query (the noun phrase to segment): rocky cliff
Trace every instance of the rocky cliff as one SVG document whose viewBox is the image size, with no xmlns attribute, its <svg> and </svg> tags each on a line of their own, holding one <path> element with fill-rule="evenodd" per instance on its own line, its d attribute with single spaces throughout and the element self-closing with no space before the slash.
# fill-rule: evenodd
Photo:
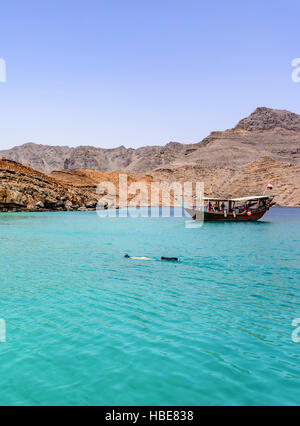
<svg viewBox="0 0 300 426">
<path fill-rule="evenodd" d="M 116 199 L 112 193 L 104 193 L 108 196 L 103 207 L 115 207 L 119 205 L 119 172 L 102 172 L 90 170 L 62 171 L 54 172 L 49 176 L 8 160 L 0 160 L 0 211 L 61 211 L 94 210 L 101 195 L 97 194 L 97 187 L 100 183 L 107 182 L 114 184 L 116 189 Z M 145 193 L 138 191 L 127 195 L 127 202 L 133 202 L 136 196 L 142 205 L 148 205 L 150 201 L 150 187 L 153 182 L 174 182 L 199 181 L 205 183 L 205 192 L 207 196 L 237 197 L 245 195 L 257 195 L 262 194 L 268 182 L 273 184 L 276 204 L 283 206 L 300 206 L 300 167 L 289 163 L 275 161 L 269 157 L 265 157 L 247 165 L 240 172 L 229 168 L 217 168 L 193 167 L 185 166 L 177 168 L 159 168 L 146 175 L 134 174 L 127 174 L 128 186 L 137 182 L 144 184 L 146 189 Z"/>
<path fill-rule="evenodd" d="M 151 172 L 151 177 L 154 181 L 161 180 L 172 182 L 177 181 L 181 182 L 192 181 L 204 182 L 205 186 L 205 196 L 218 197 L 236 198 L 251 195 L 255 196 L 264 194 L 266 187 L 270 182 L 273 186 L 272 192 L 275 197 L 274 201 L 278 206 L 295 207 L 300 207 L 300 166 L 296 166 L 290 163 L 276 161 L 269 157 L 264 157 L 246 165 L 239 170 L 235 170 L 231 168 L 215 168 L 195 166 L 186 166 L 170 168 L 160 168 Z"/>
<path fill-rule="evenodd" d="M 46 146 L 29 143 L 4 151 L 0 151 L 0 157 L 12 160 L 40 171 L 44 173 L 48 173 L 59 170 L 75 170 L 82 169 L 108 171 L 115 171 L 142 172 L 153 169 L 161 165 L 168 164 L 176 159 L 180 154 L 186 150 L 186 145 L 175 143 L 171 143 L 163 147 L 158 146 L 144 147 L 137 149 L 127 149 L 123 146 L 113 149 L 104 149 L 87 146 L 83 146 L 75 148 Z"/>
<path fill-rule="evenodd" d="M 0 211 L 37 211 L 50 210 L 57 211 L 87 209 L 94 209 L 97 203 L 97 199 L 93 188 L 88 190 L 75 187 L 71 185 L 64 185 L 55 179 L 33 169 L 8 160 L 0 160 Z"/>
<path fill-rule="evenodd" d="M 213 196 L 237 196 L 262 194 L 266 185 L 273 183 L 277 205 L 300 206 L 300 116 L 287 111 L 258 108 L 253 114 L 239 122 L 235 128 L 220 132 L 213 132 L 201 142 L 193 145 L 186 145 L 173 142 L 163 147 L 158 146 L 129 149 L 122 147 L 114 149 L 104 149 L 89 147 L 67 148 L 28 144 L 5 151 L 0 152 L 0 156 L 23 164 L 23 166 L 9 161 L 0 161 L 0 208 L 5 209 L 47 208 L 56 210 L 94 208 L 97 199 L 96 186 L 103 181 L 118 183 L 118 170 L 129 173 L 129 183 L 142 179 L 149 186 L 152 181 L 205 181 L 206 195 Z"/>
<path fill-rule="evenodd" d="M 9 160 L 0 159 L 0 212 L 17 211 L 62 211 L 95 210 L 99 201 L 99 206 L 103 208 L 119 207 L 119 173 L 115 172 L 102 172 L 91 170 L 83 170 L 54 172 L 50 175 L 44 174 L 31 168 Z M 150 189 L 151 177 L 144 177 L 140 175 L 135 176 L 130 174 L 126 174 L 127 178 L 128 186 L 136 182 L 144 182 L 147 188 Z M 106 191 L 102 194 L 97 193 L 98 184 L 108 182 L 115 185 L 116 191 L 115 198 L 113 192 Z M 128 194 L 127 202 L 133 199 L 136 194 Z M 142 204 L 147 206 L 149 201 L 146 197 Z M 106 196 L 106 200 L 101 204 L 102 195 Z"/>
<path fill-rule="evenodd" d="M 247 118 L 244 119 L 239 122 L 235 129 L 253 132 L 254 131 L 267 131 L 277 129 L 282 129 L 295 132 L 300 132 L 300 115 L 295 114 L 285 110 L 277 110 L 265 108 L 257 108 L 256 111 Z"/>
<path fill-rule="evenodd" d="M 220 132 L 213 132 L 201 142 L 189 145 L 172 142 L 163 147 L 159 146 L 144 147 L 137 149 L 128 149 L 123 146 L 113 149 L 104 149 L 86 146 L 74 148 L 37 145 L 32 143 L 23 145 L 6 151 L 0 151 L 0 156 L 23 164 L 45 173 L 50 173 L 55 170 L 70 170 L 85 169 L 107 171 L 126 171 L 132 173 L 144 173 L 157 168 L 170 165 L 180 167 L 187 165 L 194 165 L 198 167 L 229 167 L 237 170 L 262 157 L 269 157 L 277 161 L 289 162 L 295 165 L 300 165 L 300 116 L 290 112 L 263 108 L 259 108 L 247 118 L 242 120 L 235 128 Z"/>
</svg>

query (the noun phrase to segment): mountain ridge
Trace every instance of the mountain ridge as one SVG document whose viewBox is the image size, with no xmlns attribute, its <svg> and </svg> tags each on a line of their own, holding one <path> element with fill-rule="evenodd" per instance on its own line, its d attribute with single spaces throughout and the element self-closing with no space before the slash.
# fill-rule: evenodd
<svg viewBox="0 0 300 426">
<path fill-rule="evenodd" d="M 276 161 L 290 162 L 295 165 L 300 165 L 300 115 L 288 111 L 259 107 L 248 117 L 241 120 L 234 128 L 221 131 L 214 131 L 200 142 L 193 144 L 183 144 L 179 142 L 170 142 L 164 146 L 155 145 L 136 148 L 127 148 L 122 145 L 115 148 L 98 148 L 91 146 L 81 146 L 75 147 L 46 145 L 29 143 L 18 146 L 8 150 L 0 151 L 0 157 L 17 162 L 48 174 L 54 171 L 86 169 L 108 172 L 121 171 L 132 173 L 146 173 L 156 169 L 167 166 L 174 170 L 183 166 L 216 168 L 222 167 L 240 170 L 246 165 L 263 157 L 269 157 Z"/>
</svg>

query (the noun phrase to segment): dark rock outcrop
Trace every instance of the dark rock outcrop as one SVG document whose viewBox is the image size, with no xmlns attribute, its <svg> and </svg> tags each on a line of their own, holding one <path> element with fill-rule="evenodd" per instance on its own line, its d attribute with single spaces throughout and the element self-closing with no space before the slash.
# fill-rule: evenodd
<svg viewBox="0 0 300 426">
<path fill-rule="evenodd" d="M 0 211 L 40 211 L 44 210 L 59 211 L 77 210 L 82 207 L 93 206 L 90 208 L 95 208 L 97 201 L 95 190 L 88 191 L 69 185 L 64 185 L 53 178 L 30 168 L 9 160 L 0 160 Z"/>
<path fill-rule="evenodd" d="M 300 115 L 295 114 L 288 111 L 282 110 L 276 110 L 262 107 L 256 109 L 256 111 L 247 118 L 243 119 L 239 123 L 235 128 L 236 130 L 255 131 L 265 131 L 277 129 L 283 129 L 296 132 L 300 132 Z"/>
</svg>

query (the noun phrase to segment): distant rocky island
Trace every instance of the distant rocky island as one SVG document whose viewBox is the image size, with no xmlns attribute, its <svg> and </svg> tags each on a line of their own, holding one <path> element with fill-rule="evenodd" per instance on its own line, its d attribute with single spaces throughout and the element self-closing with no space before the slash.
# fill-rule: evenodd
<svg viewBox="0 0 300 426">
<path fill-rule="evenodd" d="M 0 152 L 0 199 L 0 210 L 79 210 L 94 209 L 97 203 L 96 187 L 102 180 L 110 180 L 116 182 L 119 171 L 128 173 L 131 180 L 144 179 L 148 184 L 152 181 L 186 181 L 190 180 L 205 181 L 207 196 L 236 196 L 261 194 L 265 186 L 269 182 L 273 184 L 277 204 L 283 206 L 300 206 L 300 115 L 285 111 L 258 107 L 253 114 L 239 122 L 235 128 L 223 131 L 213 132 L 201 142 L 189 145 L 173 142 L 163 146 L 152 146 L 135 149 L 128 149 L 122 146 L 114 149 L 104 149 L 86 146 L 75 148 L 39 145 L 31 143 Z"/>
</svg>

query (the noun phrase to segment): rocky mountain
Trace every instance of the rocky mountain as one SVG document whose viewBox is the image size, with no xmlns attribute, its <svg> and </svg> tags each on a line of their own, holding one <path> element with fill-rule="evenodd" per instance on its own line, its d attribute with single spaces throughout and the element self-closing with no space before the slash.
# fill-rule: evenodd
<svg viewBox="0 0 300 426">
<path fill-rule="evenodd" d="M 85 146 L 76 148 L 47 146 L 28 144 L 5 151 L 0 151 L 0 156 L 9 159 L 0 162 L 0 209 L 13 208 L 21 209 L 45 208 L 60 209 L 93 208 L 97 200 L 96 187 L 100 182 L 107 181 L 118 184 L 118 171 L 126 172 L 130 183 L 142 180 L 149 186 L 152 181 L 204 181 L 206 195 L 235 197 L 261 194 L 268 183 L 273 183 L 277 205 L 300 206 L 300 116 L 287 111 L 258 108 L 253 114 L 239 122 L 235 128 L 218 132 L 213 132 L 201 142 L 191 145 L 186 145 L 173 142 L 163 147 L 159 146 L 145 147 L 137 149 L 127 149 L 122 146 L 115 149 L 104 149 Z M 24 164 L 17 164 L 12 161 Z"/>
<path fill-rule="evenodd" d="M 198 182 L 205 182 L 205 196 L 218 197 L 236 198 L 248 195 L 262 195 L 270 182 L 273 186 L 273 195 L 275 195 L 274 201 L 278 206 L 295 207 L 300 207 L 300 167 L 290 163 L 276 161 L 269 157 L 263 157 L 246 165 L 239 170 L 223 167 L 216 168 L 195 166 L 191 167 L 186 165 L 178 168 L 162 168 L 154 170 L 150 173 L 152 181 L 183 182 L 189 181 Z"/>
<path fill-rule="evenodd" d="M 247 118 L 243 119 L 236 127 L 236 130 L 253 131 L 264 131 L 278 129 L 284 129 L 289 131 L 300 132 L 300 116 L 291 112 L 283 110 L 277 110 L 265 108 L 257 108 L 257 110 Z"/>
<path fill-rule="evenodd" d="M 264 108 L 259 108 L 247 118 L 239 122 L 235 128 L 221 132 L 213 132 L 199 144 L 194 145 L 191 149 L 187 151 L 183 160 L 178 158 L 177 163 L 181 163 L 206 167 L 229 167 L 235 170 L 238 170 L 247 164 L 257 160 L 262 157 L 270 157 L 277 161 L 285 161 L 300 166 L 300 116 L 286 111 L 281 111 Z"/>
<path fill-rule="evenodd" d="M 70 170 L 85 169 L 107 171 L 122 171 L 144 173 L 157 168 L 171 165 L 177 168 L 186 165 L 201 167 L 228 167 L 237 170 L 254 161 L 267 156 L 277 161 L 286 161 L 296 165 L 300 165 L 300 115 L 285 111 L 262 108 L 258 108 L 253 114 L 239 122 L 236 128 L 220 132 L 213 132 L 201 142 L 189 145 L 172 142 L 163 147 L 159 146 L 144 147 L 137 149 L 128 149 L 123 146 L 113 149 L 104 149 L 87 146 L 83 146 L 75 148 L 38 145 L 31 143 L 0 152 L 0 157 L 12 160 L 31 167 L 42 172 L 47 173 L 57 170 Z"/>
<path fill-rule="evenodd" d="M 119 173 L 115 172 L 102 172 L 90 170 L 83 170 L 55 172 L 50 175 L 44 174 L 31 168 L 9 160 L 0 160 L 0 212 L 15 211 L 65 211 L 88 210 L 95 210 L 99 201 L 100 208 L 119 207 L 119 196 L 118 192 L 119 184 Z M 97 188 L 99 184 L 105 182 L 109 182 L 115 185 L 117 190 L 116 197 L 111 193 L 106 191 L 102 194 L 97 194 Z M 135 176 L 127 174 L 128 185 L 137 182 L 144 182 L 149 189 L 152 177 Z M 128 194 L 127 202 L 134 198 L 134 194 Z M 143 201 L 143 205 L 148 205 L 148 198 Z M 106 200 L 101 203 L 102 195 L 106 196 Z"/>
<path fill-rule="evenodd" d="M 0 157 L 18 162 L 24 165 L 29 166 L 44 173 L 50 173 L 57 170 L 72 170 L 83 169 L 109 171 L 117 171 L 122 170 L 132 172 L 143 172 L 171 162 L 177 158 L 180 153 L 186 150 L 186 146 L 179 143 L 171 143 L 163 147 L 157 146 L 138 148 L 140 149 L 127 149 L 123 146 L 113 149 L 105 149 L 88 146 L 82 146 L 75 148 L 38 145 L 33 143 L 29 143 L 4 151 L 0 151 Z"/>
</svg>

